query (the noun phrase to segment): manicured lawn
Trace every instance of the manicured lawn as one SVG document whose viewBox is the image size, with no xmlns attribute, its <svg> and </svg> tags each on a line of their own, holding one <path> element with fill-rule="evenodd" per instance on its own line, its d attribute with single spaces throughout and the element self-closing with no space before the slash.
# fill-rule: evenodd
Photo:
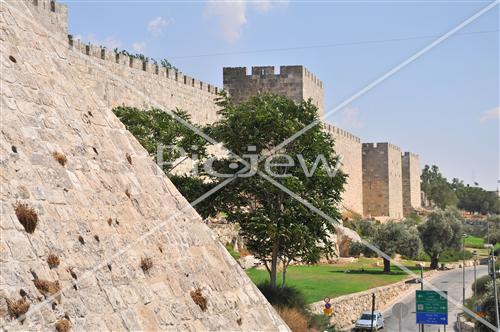
<svg viewBox="0 0 500 332">
<path fill-rule="evenodd" d="M 293 286 L 301 290 L 304 294 L 308 303 L 316 302 L 323 299 L 327 296 L 331 298 L 393 283 L 404 279 L 408 275 L 393 265 L 391 274 L 382 274 L 383 266 L 377 267 L 373 265 L 376 259 L 369 259 L 363 258 L 356 263 L 345 265 L 324 265 L 302 266 L 289 266 L 287 274 L 287 285 Z M 268 280 L 268 274 L 266 270 L 250 269 L 246 271 L 255 284 Z M 420 270 L 412 266 L 407 266 L 416 273 Z M 279 275 L 278 283 L 281 283 L 281 275 Z"/>
<path fill-rule="evenodd" d="M 483 248 L 484 246 L 485 241 L 483 238 L 472 236 L 467 236 L 469 237 L 465 238 L 465 247 L 476 248 Z"/>
</svg>

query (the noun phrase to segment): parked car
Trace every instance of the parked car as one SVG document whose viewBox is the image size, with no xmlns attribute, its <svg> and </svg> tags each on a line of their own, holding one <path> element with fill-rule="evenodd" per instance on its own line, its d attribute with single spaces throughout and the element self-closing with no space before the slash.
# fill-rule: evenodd
<svg viewBox="0 0 500 332">
<path fill-rule="evenodd" d="M 372 312 L 370 311 L 365 311 L 355 323 L 355 330 L 370 330 L 370 329 L 372 325 Z M 378 330 L 384 328 L 384 319 L 382 313 L 379 311 L 374 311 L 373 316 L 373 326 L 374 330 Z"/>
</svg>

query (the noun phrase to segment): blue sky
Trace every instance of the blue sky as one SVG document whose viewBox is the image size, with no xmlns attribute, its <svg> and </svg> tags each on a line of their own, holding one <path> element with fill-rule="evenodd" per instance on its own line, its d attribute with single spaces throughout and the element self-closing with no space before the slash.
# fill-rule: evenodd
<svg viewBox="0 0 500 332">
<path fill-rule="evenodd" d="M 158 59 L 167 58 L 185 73 L 218 86 L 222 86 L 222 66 L 282 65 L 303 64 L 323 80 L 325 89 L 325 109 L 332 108 L 434 40 L 436 38 L 413 38 L 442 35 L 487 5 L 489 1 L 433 2 L 329 2 L 283 1 L 279 3 L 268 1 L 241 2 L 177 1 L 98 2 L 68 1 L 70 33 L 93 43 L 139 52 Z M 390 142 L 421 156 L 421 164 L 437 164 L 448 178 L 457 177 L 468 183 L 478 182 L 482 187 L 492 190 L 496 189 L 499 171 L 499 6 L 487 13 L 395 75 L 329 118 L 331 122 L 359 136 L 366 142 Z M 355 42 L 351 45 L 294 49 L 290 48 Z M 371 43 L 355 43 L 363 41 L 375 41 L 408 38 L 406 40 Z"/>
</svg>

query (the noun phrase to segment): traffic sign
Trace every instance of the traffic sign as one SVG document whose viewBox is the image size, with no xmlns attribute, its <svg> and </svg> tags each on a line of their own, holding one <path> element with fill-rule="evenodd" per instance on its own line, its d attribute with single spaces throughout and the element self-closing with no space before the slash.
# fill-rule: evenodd
<svg viewBox="0 0 500 332">
<path fill-rule="evenodd" d="M 445 291 L 441 292 L 446 296 L 439 295 L 441 294 L 435 291 L 425 290 L 416 290 L 416 323 L 419 324 L 448 325 L 448 311 L 447 292 Z"/>
</svg>

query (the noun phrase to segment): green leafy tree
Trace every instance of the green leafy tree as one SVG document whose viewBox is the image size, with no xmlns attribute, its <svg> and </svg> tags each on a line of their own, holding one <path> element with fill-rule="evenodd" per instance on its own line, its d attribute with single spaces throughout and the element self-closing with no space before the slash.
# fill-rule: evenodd
<svg viewBox="0 0 500 332">
<path fill-rule="evenodd" d="M 464 186 L 458 189 L 457 188 L 458 206 L 459 208 L 471 212 L 475 212 L 485 214 L 491 213 L 495 214 L 500 213 L 500 198 L 497 197 L 495 193 L 487 191 L 479 187 Z"/>
<path fill-rule="evenodd" d="M 271 150 L 277 145 L 318 118 L 318 110 L 310 101 L 297 103 L 288 98 L 275 95 L 261 95 L 251 98 L 242 104 L 234 105 L 224 96 L 219 100 L 220 120 L 210 128 L 210 134 L 232 152 L 241 156 L 251 154 L 264 161 L 253 165 L 252 170 L 266 172 L 266 168 L 274 173 L 273 179 L 286 187 L 336 220 L 340 220 L 341 216 L 337 208 L 346 176 L 340 171 L 335 173 L 334 168 L 338 162 L 338 157 L 333 150 L 334 142 L 323 130 L 321 126 L 314 127 L 277 152 L 269 156 Z M 329 236 L 335 232 L 333 225 L 260 176 L 255 175 L 236 178 L 226 189 L 220 200 L 222 209 L 228 212 L 228 220 L 239 223 L 248 248 L 255 256 L 263 261 L 269 273 L 271 287 L 275 287 L 279 260 L 283 262 L 283 280 L 285 281 L 288 264 L 292 261 L 316 262 L 321 254 L 330 254 L 333 247 Z M 239 161 L 231 155 L 217 159 L 222 169 L 228 170 L 227 165 L 233 165 Z M 310 176 L 306 174 L 300 165 L 306 167 Z M 233 171 L 241 170 L 245 165 L 239 163 L 240 167 Z"/>
<path fill-rule="evenodd" d="M 444 210 L 439 210 L 431 213 L 425 222 L 419 225 L 418 228 L 424 251 L 431 257 L 431 268 L 434 269 L 438 268 L 439 260 L 441 253 L 447 249 L 452 248 L 460 248 L 461 238 L 463 233 L 462 224 L 462 219 L 459 213 L 456 209 L 448 209 Z"/>
<path fill-rule="evenodd" d="M 382 251 L 389 256 L 392 257 L 396 254 L 400 254 L 409 257 L 416 257 L 420 250 L 421 244 L 418 232 L 415 227 L 407 227 L 404 223 L 392 221 L 386 223 L 379 226 L 375 236 L 373 239 L 374 244 Z M 384 273 L 390 273 L 390 260 L 383 258 L 384 264 Z"/>
<path fill-rule="evenodd" d="M 207 142 L 192 130 L 164 111 L 156 108 L 145 110 L 133 107 L 121 106 L 113 109 L 114 113 L 147 151 L 156 161 L 159 150 L 163 161 L 162 165 L 163 170 L 186 199 L 191 202 L 207 192 L 217 184 L 210 182 L 201 170 L 198 176 L 178 175 L 172 173 L 185 158 L 181 149 L 189 156 L 196 154 L 200 160 L 207 157 Z M 210 196 L 195 208 L 198 213 L 204 217 L 216 214 L 215 196 Z M 192 126 L 201 130 L 204 129 L 192 123 L 188 114 L 176 109 L 173 113 L 179 118 Z M 200 168 L 194 163 L 194 167 Z"/>
<path fill-rule="evenodd" d="M 421 175 L 421 188 L 428 198 L 434 202 L 437 206 L 443 209 L 449 206 L 456 206 L 458 199 L 455 192 L 447 181 L 445 177 L 440 173 L 439 168 L 435 165 L 431 166 L 425 165 Z"/>
</svg>

